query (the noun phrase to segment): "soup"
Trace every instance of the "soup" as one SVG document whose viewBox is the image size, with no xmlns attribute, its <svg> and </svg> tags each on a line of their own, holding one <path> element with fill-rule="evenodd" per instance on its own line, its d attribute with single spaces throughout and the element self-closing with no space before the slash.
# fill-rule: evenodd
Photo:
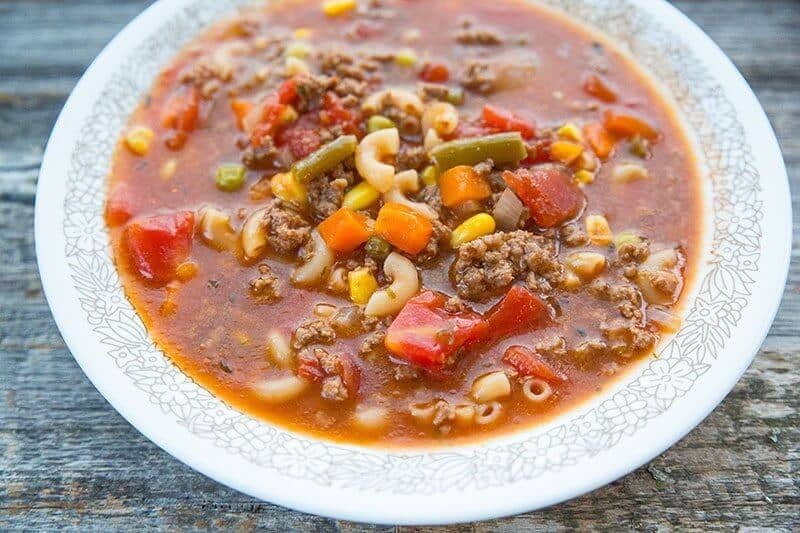
<svg viewBox="0 0 800 533">
<path fill-rule="evenodd" d="M 111 169 L 106 214 L 116 264 L 127 294 L 157 344 L 190 377 L 235 408 L 290 429 L 336 441 L 400 446 L 458 442 L 530 427 L 597 393 L 680 326 L 680 304 L 700 255 L 701 183 L 693 153 L 672 110 L 627 56 L 556 14 L 523 2 L 463 0 L 442 2 L 333 0 L 326 2 L 279 2 L 248 10 L 214 27 L 189 45 L 161 72 L 122 133 Z"/>
</svg>

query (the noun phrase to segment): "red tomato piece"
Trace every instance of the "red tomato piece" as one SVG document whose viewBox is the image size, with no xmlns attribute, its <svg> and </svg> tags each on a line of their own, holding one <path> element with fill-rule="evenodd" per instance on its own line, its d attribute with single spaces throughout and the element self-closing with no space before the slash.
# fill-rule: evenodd
<svg viewBox="0 0 800 533">
<path fill-rule="evenodd" d="M 601 77 L 595 74 L 590 74 L 584 79 L 583 90 L 588 94 L 598 99 L 608 103 L 616 102 L 618 98 L 617 93 L 609 84 L 608 82 Z"/>
<path fill-rule="evenodd" d="M 194 225 L 194 213 L 186 210 L 174 213 L 135 219 L 126 225 L 125 236 L 125 244 L 133 266 L 144 279 L 162 284 L 174 279 L 177 267 L 188 258 L 191 248 Z"/>
<path fill-rule="evenodd" d="M 297 363 L 297 375 L 300 377 L 313 382 L 321 382 L 324 377 L 324 373 L 319 360 L 312 352 L 303 350 L 298 356 Z"/>
<path fill-rule="evenodd" d="M 171 94 L 165 104 L 162 114 L 162 123 L 165 128 L 169 128 L 187 133 L 193 131 L 197 126 L 199 117 L 200 103 L 201 98 L 199 90 L 194 86 L 184 86 Z"/>
<path fill-rule="evenodd" d="M 439 63 L 426 63 L 420 72 L 419 76 L 422 81 L 433 83 L 444 83 L 448 81 L 450 76 L 449 70 L 446 65 Z"/>
<path fill-rule="evenodd" d="M 535 134 L 535 128 L 534 124 L 521 118 L 509 111 L 487 104 L 483 106 L 482 117 L 484 123 L 500 132 L 517 131 L 526 139 L 532 138 Z"/>
<path fill-rule="evenodd" d="M 286 105 L 280 103 L 279 98 L 277 94 L 272 94 L 267 97 L 259 104 L 245 117 L 244 122 L 245 131 L 250 132 L 251 143 L 255 146 L 261 146 L 265 138 L 274 135 L 282 124 L 284 113 L 287 109 Z"/>
<path fill-rule="evenodd" d="M 292 105 L 296 102 L 298 97 L 297 86 L 295 81 L 293 78 L 285 81 L 278 89 L 278 102 L 285 105 Z"/>
<path fill-rule="evenodd" d="M 480 315 L 472 311 L 467 310 L 455 313 L 447 311 L 444 307 L 448 297 L 436 292 L 426 291 L 408 301 L 387 330 L 385 341 L 386 348 L 398 358 L 430 370 L 439 370 L 459 350 L 481 339 L 485 334 L 487 325 Z"/>
<path fill-rule="evenodd" d="M 453 135 L 453 138 L 471 138 L 478 137 L 500 132 L 500 130 L 493 128 L 481 121 L 471 121 L 468 120 L 464 121 L 459 121 L 457 128 Z"/>
<path fill-rule="evenodd" d="M 126 182 L 120 182 L 110 191 L 106 205 L 105 216 L 106 223 L 111 227 L 119 226 L 127 222 L 133 216 L 133 208 L 131 200 L 130 188 Z"/>
<path fill-rule="evenodd" d="M 565 380 L 555 369 L 533 350 L 527 347 L 518 345 L 508 347 L 502 359 L 506 363 L 513 367 L 523 376 L 536 377 L 552 382 L 561 382 Z"/>
<path fill-rule="evenodd" d="M 569 175 L 557 167 L 548 166 L 544 167 L 534 167 L 530 169 L 520 168 L 513 172 L 505 170 L 503 177 L 507 184 L 529 209 L 532 220 L 540 227 L 547 228 L 556 226 L 577 215 L 584 203 L 584 195 L 580 188 L 573 183 Z"/>
<path fill-rule="evenodd" d="M 552 321 L 548 305 L 528 289 L 520 285 L 513 285 L 500 302 L 490 309 L 485 315 L 487 327 L 487 341 L 496 342 L 508 336 L 521 334 L 548 326 Z"/>
<path fill-rule="evenodd" d="M 313 115 L 303 115 L 291 126 L 279 132 L 276 136 L 276 144 L 279 146 L 286 146 L 296 160 L 304 158 L 319 148 L 322 144 L 321 138 L 318 132 L 319 128 L 318 122 L 314 119 Z"/>
<path fill-rule="evenodd" d="M 361 372 L 353 357 L 346 353 L 325 355 L 326 360 L 322 361 L 312 351 L 302 351 L 298 357 L 297 375 L 307 380 L 318 383 L 322 382 L 326 377 L 339 376 L 342 382 L 348 391 L 350 399 L 357 394 L 360 384 Z"/>
<path fill-rule="evenodd" d="M 320 113 L 320 120 L 325 125 L 340 125 L 346 134 L 354 134 L 358 132 L 358 116 L 354 111 L 346 107 L 341 103 L 341 99 L 335 94 L 331 92 L 327 92 L 323 98 L 323 109 Z"/>
</svg>

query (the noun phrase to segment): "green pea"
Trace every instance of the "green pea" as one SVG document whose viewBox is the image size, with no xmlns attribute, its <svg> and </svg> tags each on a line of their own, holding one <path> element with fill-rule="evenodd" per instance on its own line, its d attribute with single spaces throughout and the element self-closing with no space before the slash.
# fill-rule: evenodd
<svg viewBox="0 0 800 533">
<path fill-rule="evenodd" d="M 368 256 L 378 260 L 383 260 L 391 253 L 392 249 L 391 245 L 386 241 L 378 237 L 372 236 L 367 241 L 365 245 L 365 251 Z"/>
<path fill-rule="evenodd" d="M 225 165 L 222 165 L 217 169 L 215 178 L 216 186 L 221 190 L 228 192 L 232 192 L 238 190 L 244 185 L 246 178 L 246 171 L 245 166 L 233 164 L 229 164 Z"/>
</svg>

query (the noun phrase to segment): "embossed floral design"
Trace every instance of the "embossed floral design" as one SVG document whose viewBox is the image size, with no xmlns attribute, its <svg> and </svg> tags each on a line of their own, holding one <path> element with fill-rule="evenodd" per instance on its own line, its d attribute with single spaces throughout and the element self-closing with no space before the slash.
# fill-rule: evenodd
<svg viewBox="0 0 800 533">
<path fill-rule="evenodd" d="M 402 453 L 366 451 L 313 441 L 268 425 L 232 409 L 187 378 L 153 345 L 142 322 L 124 297 L 108 251 L 108 238 L 102 223 L 102 200 L 110 158 L 118 135 L 128 115 L 157 72 L 180 47 L 219 16 L 249 2 L 245 0 L 193 0 L 145 37 L 110 79 L 81 128 L 80 139 L 72 148 L 64 204 L 65 255 L 81 308 L 98 341 L 109 349 L 104 355 L 112 358 L 131 383 L 147 394 L 153 404 L 194 435 L 212 442 L 225 454 L 235 455 L 287 477 L 313 481 L 320 485 L 396 493 L 430 494 L 443 490 L 501 486 L 552 472 L 615 447 L 624 436 L 631 435 L 666 412 L 676 399 L 688 393 L 702 375 L 709 370 L 742 316 L 760 260 L 763 208 L 760 198 L 760 178 L 750 162 L 752 156 L 747 136 L 726 93 L 682 39 L 629 1 L 543 0 L 625 44 L 670 90 L 695 133 L 714 182 L 714 259 L 678 334 L 661 348 L 660 357 L 649 362 L 635 378 L 595 408 L 585 410 L 552 429 L 531 431 L 510 442 L 487 444 L 473 452 Z"/>
</svg>

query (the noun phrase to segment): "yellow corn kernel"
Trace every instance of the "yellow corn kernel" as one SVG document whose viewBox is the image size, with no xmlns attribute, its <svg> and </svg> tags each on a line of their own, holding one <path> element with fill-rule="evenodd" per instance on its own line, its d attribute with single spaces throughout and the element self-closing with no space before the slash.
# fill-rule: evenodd
<svg viewBox="0 0 800 533">
<path fill-rule="evenodd" d="M 590 280 L 597 276 L 605 269 L 606 263 L 605 257 L 601 254 L 594 252 L 576 252 L 567 257 L 567 265 L 576 275 L 584 281 Z"/>
<path fill-rule="evenodd" d="M 631 244 L 638 244 L 642 242 L 642 238 L 633 230 L 629 229 L 621 232 L 613 236 L 613 242 L 615 247 L 618 248 L 624 244 L 630 243 Z"/>
<path fill-rule="evenodd" d="M 305 27 L 301 27 L 294 30 L 293 34 L 296 39 L 307 39 L 311 37 L 314 31 L 310 28 Z"/>
<path fill-rule="evenodd" d="M 608 246 L 612 241 L 612 232 L 609 224 L 605 216 L 601 215 L 590 215 L 586 218 L 585 223 L 587 234 L 591 243 L 598 246 Z"/>
<path fill-rule="evenodd" d="M 149 128 L 142 126 L 137 126 L 130 130 L 125 137 L 125 142 L 128 148 L 134 153 L 141 156 L 146 155 L 149 151 L 155 133 Z"/>
<path fill-rule="evenodd" d="M 418 57 L 416 53 L 413 49 L 408 48 L 404 48 L 399 50 L 395 56 L 395 61 L 398 65 L 405 66 L 412 66 L 417 63 Z"/>
<path fill-rule="evenodd" d="M 555 159 L 565 164 L 570 164 L 583 154 L 583 148 L 580 144 L 570 141 L 556 141 L 551 144 L 550 149 L 551 156 Z"/>
<path fill-rule="evenodd" d="M 577 162 L 577 168 L 582 169 L 592 172 L 597 169 L 597 161 L 593 153 L 588 150 L 584 150 L 581 156 Z"/>
<path fill-rule="evenodd" d="M 305 186 L 296 179 L 293 174 L 289 173 L 281 173 L 277 174 L 271 178 L 270 187 L 273 195 L 286 201 L 294 202 L 302 206 L 307 203 L 307 192 Z"/>
<path fill-rule="evenodd" d="M 438 181 L 438 174 L 436 169 L 434 165 L 429 165 L 422 171 L 421 178 L 423 183 L 427 186 L 436 185 Z"/>
<path fill-rule="evenodd" d="M 248 334 L 246 332 L 242 331 L 234 331 L 233 335 L 239 343 L 241 345 L 249 345 L 250 343 L 250 338 Z"/>
<path fill-rule="evenodd" d="M 306 74 L 310 73 L 310 69 L 306 61 L 295 57 L 290 56 L 285 58 L 285 75 L 288 77 L 293 77 L 297 75 Z"/>
<path fill-rule="evenodd" d="M 451 245 L 455 248 L 465 243 L 480 237 L 490 234 L 495 231 L 496 224 L 492 216 L 486 213 L 480 213 L 469 218 L 463 222 L 452 232 Z"/>
<path fill-rule="evenodd" d="M 172 178 L 176 174 L 178 164 L 176 159 L 170 158 L 162 165 L 160 171 L 160 175 L 163 180 L 168 180 Z"/>
<path fill-rule="evenodd" d="M 377 290 L 378 286 L 377 281 L 371 272 L 365 268 L 361 268 L 348 273 L 348 282 L 350 299 L 355 303 L 361 305 L 366 304 L 372 295 Z"/>
<path fill-rule="evenodd" d="M 577 182 L 582 185 L 590 184 L 594 181 L 595 177 L 594 173 L 584 169 L 575 172 L 574 177 Z"/>
<path fill-rule="evenodd" d="M 361 210 L 368 207 L 378 200 L 380 194 L 378 190 L 366 181 L 363 181 L 345 194 L 342 206 L 354 210 Z"/>
<path fill-rule="evenodd" d="M 582 143 L 584 140 L 582 133 L 580 129 L 576 124 L 572 123 L 567 123 L 557 130 L 558 136 L 564 139 L 580 143 Z"/>
<path fill-rule="evenodd" d="M 353 10 L 358 6 L 356 0 L 326 0 L 323 4 L 323 11 L 325 15 L 333 17 L 341 15 Z"/>
<path fill-rule="evenodd" d="M 177 268 L 176 271 L 176 278 L 180 281 L 184 283 L 194 278 L 198 274 L 199 268 L 198 264 L 192 261 L 182 262 Z"/>
<path fill-rule="evenodd" d="M 281 115 L 280 120 L 282 124 L 287 124 L 295 122 L 298 118 L 298 114 L 294 107 L 290 106 L 286 106 Z"/>
<path fill-rule="evenodd" d="M 286 48 L 284 53 L 286 57 L 291 57 L 299 59 L 304 59 L 308 57 L 312 53 L 313 49 L 309 43 L 301 41 L 297 41 L 289 44 Z"/>
</svg>

